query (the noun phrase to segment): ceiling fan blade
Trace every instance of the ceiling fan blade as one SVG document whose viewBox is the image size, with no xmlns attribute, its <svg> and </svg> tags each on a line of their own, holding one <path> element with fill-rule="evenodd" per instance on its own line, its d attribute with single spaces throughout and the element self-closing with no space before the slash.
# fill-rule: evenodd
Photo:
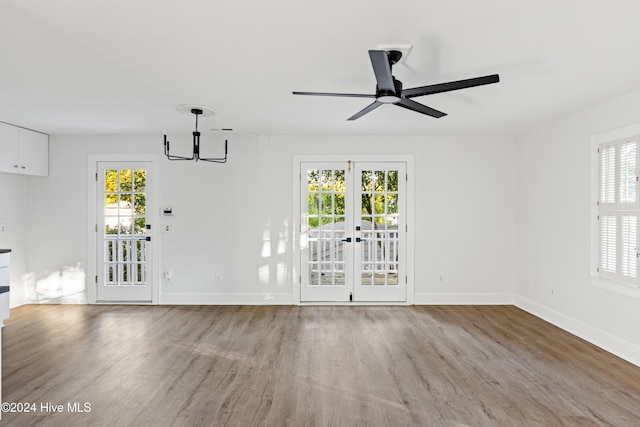
<svg viewBox="0 0 640 427">
<path fill-rule="evenodd" d="M 403 98 L 399 102 L 395 104 L 395 105 L 417 112 L 436 118 L 444 117 L 447 114 L 409 99 Z"/>
<path fill-rule="evenodd" d="M 300 95 L 323 96 L 346 97 L 372 98 L 376 97 L 375 93 L 371 95 L 367 94 L 357 94 L 337 93 L 333 93 L 311 92 L 307 92 L 293 91 L 292 93 L 295 95 Z"/>
<path fill-rule="evenodd" d="M 498 73 L 493 75 L 490 75 L 481 77 L 443 83 L 407 89 L 402 90 L 402 96 L 405 98 L 409 98 L 439 93 L 456 90 L 489 84 L 496 83 L 500 81 Z"/>
<path fill-rule="evenodd" d="M 381 90 L 395 92 L 395 87 L 391 70 L 391 66 L 389 60 L 387 52 L 383 50 L 369 50 L 369 54 L 377 82 L 378 90 Z"/>
<path fill-rule="evenodd" d="M 377 101 L 375 101 L 354 115 L 347 119 L 349 121 L 355 120 L 384 104 Z"/>
</svg>

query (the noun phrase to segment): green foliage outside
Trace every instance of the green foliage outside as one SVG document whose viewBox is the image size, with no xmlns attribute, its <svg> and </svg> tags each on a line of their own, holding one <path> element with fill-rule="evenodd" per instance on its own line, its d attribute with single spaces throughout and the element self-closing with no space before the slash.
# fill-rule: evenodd
<svg viewBox="0 0 640 427">
<path fill-rule="evenodd" d="M 308 223 L 310 228 L 315 228 L 322 224 L 327 224 L 333 221 L 339 222 L 344 221 L 345 209 L 345 192 L 346 188 L 345 173 L 343 170 L 313 170 L 308 172 Z"/>
<path fill-rule="evenodd" d="M 346 183 L 344 170 L 310 170 L 307 175 L 308 189 L 308 226 L 313 228 L 333 222 L 340 222 L 345 220 L 345 201 Z M 398 171 L 362 171 L 362 212 L 364 220 L 382 224 L 386 221 L 386 215 L 398 214 Z"/>
<path fill-rule="evenodd" d="M 133 232 L 136 234 L 143 234 L 145 229 L 146 199 L 145 189 L 146 185 L 146 170 L 105 170 L 105 199 L 106 207 L 119 207 L 121 209 L 133 209 Z M 120 223 L 120 234 L 131 234 L 131 226 Z M 106 234 L 118 234 L 118 225 L 114 226 L 106 225 Z"/>
<path fill-rule="evenodd" d="M 384 215 L 398 214 L 398 175 L 397 171 L 362 171 L 362 213 L 371 216 L 362 218 L 371 221 L 374 214 L 373 222 L 382 224 L 386 221 Z"/>
</svg>

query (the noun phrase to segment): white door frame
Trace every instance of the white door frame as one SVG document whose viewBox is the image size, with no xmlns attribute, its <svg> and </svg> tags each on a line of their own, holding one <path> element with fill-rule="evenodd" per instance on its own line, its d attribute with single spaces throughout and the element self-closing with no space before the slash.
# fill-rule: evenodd
<svg viewBox="0 0 640 427">
<path fill-rule="evenodd" d="M 88 154 L 88 173 L 87 177 L 88 187 L 88 251 L 86 288 L 87 292 L 87 300 L 89 304 L 97 304 L 97 292 L 95 279 L 98 274 L 97 251 L 97 233 L 96 229 L 97 213 L 97 199 L 98 191 L 96 177 L 98 172 L 97 168 L 98 162 L 150 162 L 152 171 L 153 183 L 151 196 L 155 207 L 159 206 L 161 192 L 160 187 L 161 181 L 159 171 L 161 156 L 153 154 Z M 152 289 L 152 300 L 150 304 L 157 305 L 159 301 L 160 271 L 160 239 L 161 233 L 159 232 L 160 220 L 159 210 L 153 208 L 149 214 L 152 221 L 152 230 L 153 242 L 152 261 L 153 267 L 149 272 Z M 126 301 L 119 304 L 127 304 Z"/>
<path fill-rule="evenodd" d="M 407 298 L 406 302 L 398 303 L 392 303 L 388 302 L 378 303 L 367 302 L 362 305 L 413 305 L 415 293 L 414 268 L 414 196 L 415 192 L 414 175 L 414 156 L 410 154 L 353 154 L 325 155 L 317 154 L 315 155 L 293 155 L 293 174 L 292 178 L 293 186 L 293 210 L 292 214 L 293 236 L 293 303 L 299 305 L 313 305 L 314 303 L 301 303 L 301 294 L 300 290 L 301 282 L 301 242 L 302 236 L 301 229 L 302 225 L 301 198 L 301 164 L 308 162 L 346 162 L 350 160 L 354 162 L 402 162 L 406 164 L 406 170 L 408 178 L 406 192 L 406 223 L 407 227 L 406 252 L 406 271 L 407 281 L 406 286 Z M 357 302 L 337 302 L 328 304 L 337 305 L 359 305 Z M 329 303 L 319 303 L 325 305 Z"/>
</svg>

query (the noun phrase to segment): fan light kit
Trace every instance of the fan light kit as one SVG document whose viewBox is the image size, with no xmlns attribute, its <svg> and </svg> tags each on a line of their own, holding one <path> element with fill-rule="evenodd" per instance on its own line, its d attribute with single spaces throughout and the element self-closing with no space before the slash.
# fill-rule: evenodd
<svg viewBox="0 0 640 427">
<path fill-rule="evenodd" d="M 165 131 L 164 138 L 164 153 L 168 160 L 178 160 L 176 161 L 191 160 L 218 163 L 226 163 L 227 159 L 227 150 L 228 142 L 225 138 L 225 152 L 224 157 L 218 158 L 205 158 L 200 156 L 200 138 L 201 134 L 198 130 L 198 116 L 208 117 L 209 116 L 215 115 L 215 111 L 206 107 L 195 105 L 184 104 L 177 107 L 178 110 L 186 114 L 191 114 L 195 115 L 195 131 L 192 132 L 193 138 L 193 149 L 191 157 L 187 157 L 172 155 L 170 153 L 170 144 Z"/>
<path fill-rule="evenodd" d="M 346 120 L 355 120 L 385 104 L 391 104 L 436 118 L 442 117 L 447 114 L 412 100 L 411 98 L 462 89 L 500 82 L 499 74 L 424 86 L 407 89 L 403 89 L 402 82 L 396 79 L 392 74 L 392 67 L 400 61 L 403 55 L 401 50 L 389 49 L 391 50 L 369 50 L 369 55 L 373 68 L 377 84 L 375 94 L 322 93 L 318 92 L 305 92 L 293 91 L 294 95 L 330 96 L 341 97 L 375 98 L 374 102 Z M 411 49 L 408 44 L 409 49 L 405 50 L 405 54 Z"/>
</svg>

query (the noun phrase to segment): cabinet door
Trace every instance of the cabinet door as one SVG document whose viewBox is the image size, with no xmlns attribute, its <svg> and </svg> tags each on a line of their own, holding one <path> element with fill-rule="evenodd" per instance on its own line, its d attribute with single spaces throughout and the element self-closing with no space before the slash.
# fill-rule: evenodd
<svg viewBox="0 0 640 427">
<path fill-rule="evenodd" d="M 17 173 L 19 170 L 19 143 L 18 128 L 4 123 L 0 123 L 0 172 L 10 172 Z"/>
<path fill-rule="evenodd" d="M 9 265 L 10 253 L 2 253 L 0 256 L 0 285 L 9 285 Z"/>
<path fill-rule="evenodd" d="M 19 128 L 19 148 L 20 172 L 31 175 L 48 176 L 48 135 L 21 128 Z"/>
</svg>

